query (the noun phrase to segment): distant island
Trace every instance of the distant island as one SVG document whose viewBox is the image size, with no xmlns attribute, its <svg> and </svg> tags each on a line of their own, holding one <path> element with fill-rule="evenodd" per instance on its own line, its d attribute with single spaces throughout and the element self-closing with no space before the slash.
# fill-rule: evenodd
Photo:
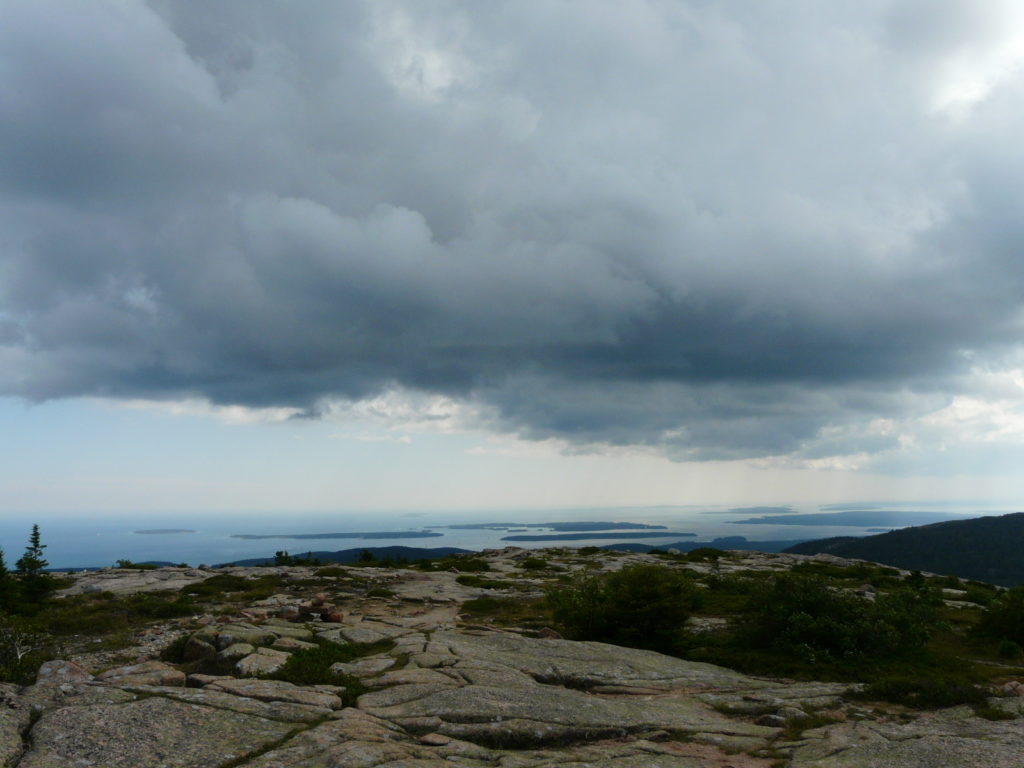
<svg viewBox="0 0 1024 768">
<path fill-rule="evenodd" d="M 600 531 L 633 530 L 666 530 L 667 526 L 661 525 L 626 522 L 578 521 L 574 522 L 553 522 L 533 523 L 511 522 L 487 523 L 455 524 L 444 526 L 430 526 L 430 528 L 445 528 L 453 530 L 489 530 L 496 531 L 512 529 L 548 529 L 565 532 Z"/>
<path fill-rule="evenodd" d="M 746 514 L 753 515 L 757 514 L 766 515 L 775 515 L 793 513 L 793 508 L 788 506 L 764 506 L 744 507 L 732 508 L 728 510 L 729 513 L 738 514 Z"/>
<path fill-rule="evenodd" d="M 146 529 L 134 531 L 135 534 L 155 535 L 170 534 L 179 534 L 196 533 L 196 531 L 192 529 Z"/>
<path fill-rule="evenodd" d="M 391 539 L 417 538 L 440 537 L 444 535 L 433 531 L 422 530 L 418 531 L 393 531 L 371 532 L 350 532 L 307 534 L 269 534 L 265 535 L 247 534 L 233 534 L 231 538 L 250 540 L 279 539 L 298 539 L 302 540 L 317 539 Z"/>
<path fill-rule="evenodd" d="M 734 521 L 731 524 L 805 525 L 814 526 L 884 527 L 888 531 L 891 527 L 922 525 L 931 523 L 965 519 L 968 515 L 948 512 L 867 510 L 849 510 L 837 512 L 773 515 Z"/>
<path fill-rule="evenodd" d="M 696 533 L 664 532 L 651 532 L 631 532 L 617 533 L 613 532 L 601 533 L 574 533 L 552 534 L 521 534 L 505 536 L 499 540 L 503 541 L 531 542 L 546 541 L 600 540 L 619 539 L 663 538 L 668 536 L 685 537 L 695 537 Z"/>
</svg>

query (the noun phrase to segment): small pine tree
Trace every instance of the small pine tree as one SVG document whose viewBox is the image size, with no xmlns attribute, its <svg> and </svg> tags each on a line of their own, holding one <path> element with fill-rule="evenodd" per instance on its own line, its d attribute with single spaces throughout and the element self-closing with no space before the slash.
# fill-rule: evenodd
<svg viewBox="0 0 1024 768">
<path fill-rule="evenodd" d="M 49 565 L 42 555 L 46 545 L 42 545 L 38 525 L 34 524 L 30 535 L 29 542 L 24 554 L 16 563 L 16 569 L 21 581 L 22 593 L 28 602 L 37 603 L 47 596 L 53 589 L 53 579 L 43 571 Z"/>
<path fill-rule="evenodd" d="M 41 574 L 48 563 L 43 557 L 43 550 L 47 546 L 42 544 L 38 525 L 34 524 L 31 531 L 28 545 L 24 554 L 16 563 L 17 571 L 23 578 L 36 576 Z"/>
</svg>

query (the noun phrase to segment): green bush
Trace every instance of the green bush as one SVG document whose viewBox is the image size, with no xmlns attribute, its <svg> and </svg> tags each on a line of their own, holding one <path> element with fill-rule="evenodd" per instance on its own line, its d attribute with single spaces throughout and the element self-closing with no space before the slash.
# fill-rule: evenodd
<svg viewBox="0 0 1024 768">
<path fill-rule="evenodd" d="M 40 630 L 62 636 L 77 634 L 108 635 L 126 630 L 152 619 L 161 619 L 190 616 L 197 612 L 197 607 L 190 598 L 174 593 L 142 593 L 125 596 L 117 596 L 108 592 L 76 596 L 49 602 L 41 607 L 34 620 Z"/>
<path fill-rule="evenodd" d="M 880 699 L 920 709 L 935 709 L 955 706 L 963 704 L 984 705 L 987 700 L 988 695 L 984 689 L 962 678 L 937 675 L 932 674 L 926 677 L 898 676 L 888 676 L 875 681 L 865 688 L 857 697 L 867 699 Z"/>
<path fill-rule="evenodd" d="M 461 606 L 461 619 L 473 622 L 480 621 L 497 625 L 539 629 L 552 623 L 544 602 L 538 599 L 494 597 L 485 596 L 465 601 Z"/>
<path fill-rule="evenodd" d="M 218 597 L 228 593 L 242 591 L 248 588 L 249 580 L 241 576 L 230 574 L 219 574 L 196 583 L 191 584 L 181 588 L 180 592 L 206 597 Z"/>
<path fill-rule="evenodd" d="M 1020 645 L 1024 645 L 1024 587 L 1016 587 L 1003 593 L 989 603 L 987 611 L 977 625 L 977 632 L 983 636 L 1012 641 Z"/>
<path fill-rule="evenodd" d="M 830 586 L 826 580 L 814 575 L 785 574 L 779 576 L 752 595 L 739 629 L 739 642 L 747 647 L 772 649 L 798 658 L 806 664 L 864 660 L 879 661 L 899 657 L 922 650 L 931 634 L 938 626 L 935 601 L 930 594 L 915 590 L 902 589 L 879 597 L 873 602 Z"/>
<path fill-rule="evenodd" d="M 315 571 L 314 576 L 321 578 L 342 578 L 347 577 L 350 575 L 347 570 L 339 566 L 329 566 L 325 567 L 322 567 Z"/>
<path fill-rule="evenodd" d="M 262 599 L 268 597 L 285 586 L 286 582 L 281 576 L 275 575 L 262 576 L 252 579 L 232 574 L 218 574 L 202 581 L 182 587 L 180 592 L 189 595 L 196 595 L 202 598 L 219 599 L 232 595 L 241 599 Z"/>
<path fill-rule="evenodd" d="M 962 588 L 968 593 L 962 599 L 969 602 L 984 606 L 988 606 L 998 595 L 998 590 L 991 586 L 972 581 Z"/>
<path fill-rule="evenodd" d="M 998 651 L 999 658 L 1014 660 L 1024 657 L 1024 648 L 1018 643 L 1014 641 L 1005 639 L 999 642 Z"/>
<path fill-rule="evenodd" d="M 699 603 L 699 589 L 688 574 L 680 570 L 658 565 L 638 564 L 610 573 L 580 577 L 571 584 L 548 588 L 546 597 L 555 621 L 570 638 L 584 640 L 598 640 L 626 646 L 669 652 L 677 649 L 684 623 Z"/>
<path fill-rule="evenodd" d="M 525 570 L 545 570 L 550 567 L 548 561 L 542 558 L 536 557 L 528 557 L 519 562 L 519 567 Z"/>
<path fill-rule="evenodd" d="M 295 651 L 282 667 L 265 678 L 284 681 L 299 685 L 317 685 L 324 684 L 344 686 L 346 690 L 344 700 L 346 704 L 351 704 L 360 695 L 365 692 L 365 688 L 359 680 L 348 675 L 332 672 L 330 668 L 333 664 L 349 662 L 363 655 L 364 651 L 352 645 L 318 640 L 316 647 Z"/>
</svg>

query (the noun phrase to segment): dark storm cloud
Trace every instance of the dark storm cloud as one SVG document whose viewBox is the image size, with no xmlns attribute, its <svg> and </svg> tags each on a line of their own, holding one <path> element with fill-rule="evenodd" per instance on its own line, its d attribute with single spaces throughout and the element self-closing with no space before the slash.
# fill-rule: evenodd
<svg viewBox="0 0 1024 768">
<path fill-rule="evenodd" d="M 813 2 L 729 7 L 659 2 L 501 3 L 217 3 L 4 1 L 0 38 L 0 387 L 5 394 L 41 399 L 88 395 L 155 398 L 206 397 L 215 403 L 297 407 L 313 415 L 331 398 L 361 399 L 395 386 L 445 394 L 483 406 L 495 428 L 580 444 L 648 445 L 677 458 L 728 458 L 798 453 L 811 457 L 884 450 L 895 439 L 856 426 L 942 406 L 971 365 L 993 364 L 1018 346 L 1023 274 L 1017 253 L 1023 230 L 1020 75 L 985 57 L 1007 33 L 1003 5 L 875 3 L 829 7 Z M 962 80 L 976 89 L 966 103 L 955 101 Z"/>
</svg>

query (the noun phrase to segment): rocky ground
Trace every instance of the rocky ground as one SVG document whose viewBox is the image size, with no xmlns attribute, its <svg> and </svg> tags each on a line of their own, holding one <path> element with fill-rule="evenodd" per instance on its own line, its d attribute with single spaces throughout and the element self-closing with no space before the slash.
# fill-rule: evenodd
<svg viewBox="0 0 1024 768">
<path fill-rule="evenodd" d="M 716 666 L 598 643 L 566 641 L 553 633 L 497 628 L 459 618 L 463 601 L 495 592 L 457 584 L 455 573 L 345 568 L 391 593 L 377 598 L 350 593 L 340 578 L 336 589 L 289 590 L 225 613 L 154 626 L 120 661 L 108 653 L 81 653 L 43 665 L 36 684 L 24 688 L 0 683 L 0 765 L 33 768 L 101 766 L 108 768 L 342 768 L 460 766 L 606 768 L 849 767 L 1024 766 L 1024 720 L 985 721 L 964 706 L 925 714 L 845 698 L 845 684 L 793 682 L 754 677 Z M 300 685 L 250 676 L 271 671 L 318 637 L 374 646 L 377 650 L 338 667 L 362 683 L 360 696 L 335 685 Z M 195 569 L 162 569 L 155 571 L 114 570 L 77 576 L 68 594 L 103 590 L 123 593 L 188 586 L 212 575 Z M 531 553 L 513 549 L 487 553 L 492 578 L 510 578 L 511 594 L 526 595 L 541 585 L 518 567 Z M 187 659 L 216 659 L 231 675 L 186 673 L 182 667 L 157 660 L 159 649 L 184 634 Z M 787 568 L 793 557 L 751 554 L 717 568 Z M 239 575 L 277 573 L 307 579 L 312 569 L 229 569 Z M 602 557 L 600 567 L 615 568 L 650 556 Z M 1020 713 L 1022 697 L 1000 697 L 992 705 Z M 574 568 L 570 551 L 563 567 Z"/>
</svg>

